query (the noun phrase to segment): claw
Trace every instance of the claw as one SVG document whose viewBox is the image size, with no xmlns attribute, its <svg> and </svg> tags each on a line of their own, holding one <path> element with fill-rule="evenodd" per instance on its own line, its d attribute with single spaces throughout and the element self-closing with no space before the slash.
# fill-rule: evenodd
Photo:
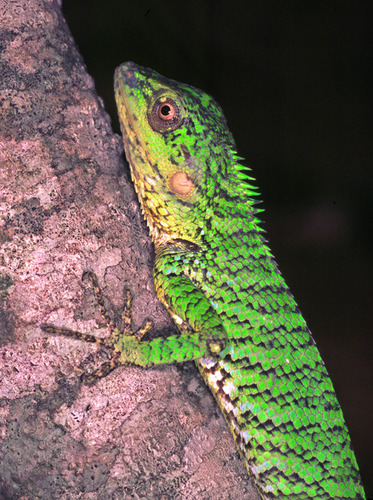
<svg viewBox="0 0 373 500">
<path fill-rule="evenodd" d="M 131 335 L 131 327 L 132 323 L 131 310 L 132 298 L 130 290 L 127 287 L 125 290 L 124 302 L 124 306 L 122 314 L 122 317 L 124 325 L 123 333 L 127 335 Z"/>
<path fill-rule="evenodd" d="M 82 279 L 88 278 L 91 282 L 93 289 L 99 308 L 101 316 L 111 334 L 113 334 L 116 328 L 115 324 L 110 317 L 109 313 L 106 309 L 102 292 L 98 282 L 97 276 L 90 271 L 86 271 L 83 275 Z"/>
<path fill-rule="evenodd" d="M 134 333 L 135 338 L 140 341 L 143 337 L 154 325 L 153 321 L 151 320 L 145 320 L 145 321 L 142 327 Z"/>
<path fill-rule="evenodd" d="M 96 382 L 97 379 L 102 378 L 106 376 L 117 367 L 120 366 L 119 357 L 119 352 L 118 354 L 111 359 L 111 360 L 104 363 L 97 369 L 90 373 L 83 373 L 81 376 L 81 381 L 87 385 L 91 385 Z"/>
<path fill-rule="evenodd" d="M 91 334 L 85 333 L 61 327 L 56 327 L 51 325 L 43 324 L 39 327 L 47 333 L 55 335 L 61 335 L 91 343 L 97 343 L 109 349 L 113 349 L 113 343 L 111 339 L 103 339 L 95 336 Z"/>
</svg>

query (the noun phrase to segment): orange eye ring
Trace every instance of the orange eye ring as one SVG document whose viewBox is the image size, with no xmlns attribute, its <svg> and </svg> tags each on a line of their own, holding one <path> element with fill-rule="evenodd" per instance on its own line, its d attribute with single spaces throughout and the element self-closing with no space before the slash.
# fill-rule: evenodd
<svg viewBox="0 0 373 500">
<path fill-rule="evenodd" d="M 184 110 L 181 103 L 177 102 L 176 99 L 163 95 L 161 95 L 153 102 L 148 111 L 148 117 L 149 123 L 153 130 L 162 133 L 172 131 L 179 127 L 183 122 L 184 116 Z"/>
<path fill-rule="evenodd" d="M 168 102 L 167 102 L 160 104 L 158 107 L 158 115 L 161 120 L 169 121 L 174 119 L 177 113 L 177 109 L 174 103 Z"/>
</svg>

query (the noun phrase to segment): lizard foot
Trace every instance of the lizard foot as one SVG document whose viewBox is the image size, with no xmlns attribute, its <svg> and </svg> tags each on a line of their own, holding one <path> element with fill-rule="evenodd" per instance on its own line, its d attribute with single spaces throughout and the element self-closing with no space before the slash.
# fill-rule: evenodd
<svg viewBox="0 0 373 500">
<path fill-rule="evenodd" d="M 88 271 L 83 274 L 83 279 L 87 278 L 91 282 L 101 315 L 111 336 L 103 339 L 90 334 L 77 331 L 61 327 L 45 324 L 40 325 L 40 328 L 48 334 L 68 336 L 69 337 L 91 343 L 97 343 L 104 348 L 110 351 L 112 355 L 111 360 L 102 363 L 100 367 L 91 373 L 82 375 L 82 382 L 92 384 L 98 379 L 104 377 L 117 367 L 123 364 L 120 360 L 121 351 L 116 347 L 123 336 L 127 337 L 131 336 L 135 337 L 137 341 L 141 341 L 145 334 L 152 328 L 153 324 L 152 320 L 146 320 L 143 324 L 141 328 L 134 332 L 132 329 L 132 317 L 131 313 L 132 301 L 131 293 L 129 289 L 125 289 L 124 305 L 122 313 L 123 327 L 121 331 L 112 320 L 104 304 L 103 295 L 96 276 L 92 272 Z"/>
</svg>

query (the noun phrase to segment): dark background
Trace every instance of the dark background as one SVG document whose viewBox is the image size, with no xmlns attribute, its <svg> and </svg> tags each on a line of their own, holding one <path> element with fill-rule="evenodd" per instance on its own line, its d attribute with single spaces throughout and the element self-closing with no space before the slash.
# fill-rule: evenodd
<svg viewBox="0 0 373 500">
<path fill-rule="evenodd" d="M 372 132 L 371 97 L 372 93 L 372 38 L 373 2 L 322 1 L 318 2 L 183 0 L 156 1 L 92 0 L 88 2 L 64 0 L 63 9 L 70 27 L 112 120 L 115 132 L 119 132 L 112 87 L 113 72 L 116 66 L 127 60 L 151 67 L 164 75 L 200 88 L 213 95 L 222 106 L 238 146 L 238 151 L 252 167 L 264 201 L 264 218 L 272 250 L 309 324 L 332 378 L 350 430 L 368 497 L 373 497 L 372 462 L 373 420 L 372 416 L 373 362 L 372 358 L 373 272 L 373 219 Z"/>
</svg>

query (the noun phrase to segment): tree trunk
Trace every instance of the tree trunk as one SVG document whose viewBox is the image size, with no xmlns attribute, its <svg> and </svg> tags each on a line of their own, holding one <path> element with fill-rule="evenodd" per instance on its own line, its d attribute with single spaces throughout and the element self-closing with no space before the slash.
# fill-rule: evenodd
<svg viewBox="0 0 373 500">
<path fill-rule="evenodd" d="M 91 270 L 97 275 L 112 317 L 120 322 L 124 286 L 130 287 L 134 296 L 133 317 L 135 325 L 140 325 L 145 317 L 154 318 L 156 326 L 150 335 L 174 328 L 167 314 L 156 300 L 151 277 L 152 247 L 122 156 L 122 140 L 112 132 L 108 117 L 66 25 L 57 0 L 0 0 L 1 75 L 0 90 L 0 397 L 0 499 L 103 499 L 126 498 L 253 499 L 257 498 L 226 425 L 212 397 L 192 363 L 143 370 L 131 367 L 119 368 L 92 386 L 82 385 L 79 375 L 90 365 L 98 366 L 100 355 L 96 346 L 63 337 L 48 336 L 38 327 L 42 322 L 106 336 L 92 289 L 80 279 L 84 271 Z"/>
</svg>

